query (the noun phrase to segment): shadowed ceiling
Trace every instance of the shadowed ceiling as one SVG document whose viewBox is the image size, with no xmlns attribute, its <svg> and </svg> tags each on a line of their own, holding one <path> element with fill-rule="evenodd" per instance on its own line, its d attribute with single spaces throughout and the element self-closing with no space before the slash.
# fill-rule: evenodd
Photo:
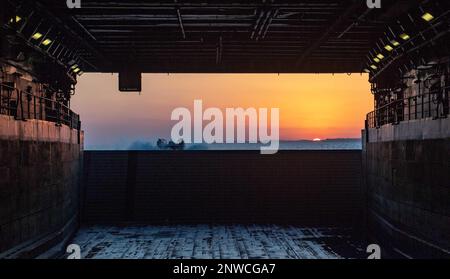
<svg viewBox="0 0 450 279">
<path fill-rule="evenodd" d="M 58 35 L 65 41 L 69 35 L 75 35 L 84 40 L 76 54 L 87 64 L 84 71 L 118 72 L 126 65 L 141 72 L 235 72 L 239 73 L 250 72 L 260 73 L 269 72 L 292 73 L 339 72 L 361 72 L 365 65 L 367 55 L 377 40 L 386 30 L 386 26 L 414 5 L 418 5 L 418 1 L 382 1 L 382 9 L 369 9 L 364 1 L 315 0 L 303 1 L 273 0 L 227 1 L 105 1 L 81 0 L 82 7 L 78 9 L 69 9 L 64 1 L 39 0 L 35 6 L 48 12 L 47 17 L 55 19 L 73 33 L 66 36 Z M 66 47 L 74 46 L 69 42 L 65 42 Z"/>
</svg>

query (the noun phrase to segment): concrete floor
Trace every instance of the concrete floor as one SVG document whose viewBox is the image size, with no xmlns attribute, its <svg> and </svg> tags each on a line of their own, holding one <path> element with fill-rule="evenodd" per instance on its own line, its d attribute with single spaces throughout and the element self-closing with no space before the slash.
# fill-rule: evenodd
<svg viewBox="0 0 450 279">
<path fill-rule="evenodd" d="M 193 226 L 146 226 L 124 227 L 105 227 L 97 226 L 81 228 L 71 243 L 80 245 L 82 258 L 97 259 L 231 259 L 318 259 L 357 258 L 364 256 L 363 249 L 350 238 L 350 230 L 330 228 L 315 228 L 283 227 L 272 225 L 251 225 L 247 226 L 237 225 L 228 226 L 218 225 L 213 226 L 205 225 L 197 225 Z"/>
</svg>

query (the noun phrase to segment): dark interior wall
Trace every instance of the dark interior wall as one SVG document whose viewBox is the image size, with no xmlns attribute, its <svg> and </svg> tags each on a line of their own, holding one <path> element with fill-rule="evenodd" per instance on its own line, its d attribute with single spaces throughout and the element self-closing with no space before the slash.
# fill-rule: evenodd
<svg viewBox="0 0 450 279">
<path fill-rule="evenodd" d="M 450 258 L 450 138 L 444 139 L 416 140 L 401 140 L 386 142 L 373 142 L 366 145 L 364 156 L 368 203 L 368 230 L 373 239 L 383 248 L 402 256 L 406 255 L 416 258 Z"/>
<path fill-rule="evenodd" d="M 29 120 L 25 122 L 16 120 L 1 115 L 0 157 L 0 257 L 32 257 L 44 251 L 33 251 L 34 247 L 41 249 L 40 245 L 43 240 L 54 241 L 64 237 L 65 229 L 76 229 L 78 208 L 79 208 L 79 188 L 81 164 L 81 158 L 80 145 L 77 141 L 77 131 L 73 130 L 66 126 L 56 127 L 55 123 L 33 120 Z"/>
<path fill-rule="evenodd" d="M 85 194 L 84 221 L 88 223 L 120 223 L 125 222 L 148 223 L 188 223 L 211 222 L 246 223 L 250 222 L 313 225 L 352 225 L 359 222 L 361 199 L 361 151 L 282 151 L 275 155 L 261 155 L 257 152 L 249 151 L 188 151 L 186 152 L 85 152 Z"/>
</svg>

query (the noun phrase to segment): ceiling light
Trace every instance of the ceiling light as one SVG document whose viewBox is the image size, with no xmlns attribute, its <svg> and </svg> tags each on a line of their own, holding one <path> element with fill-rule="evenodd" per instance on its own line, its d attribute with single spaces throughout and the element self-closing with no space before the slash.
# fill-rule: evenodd
<svg viewBox="0 0 450 279">
<path fill-rule="evenodd" d="M 422 20 L 423 19 L 428 22 L 432 21 L 434 18 L 435 17 L 431 14 L 427 12 L 428 13 L 426 13 L 422 16 Z"/>
<path fill-rule="evenodd" d="M 394 49 L 392 46 L 388 45 L 387 44 L 384 48 L 388 51 L 393 51 Z"/>
<path fill-rule="evenodd" d="M 382 54 L 378 54 L 377 57 L 378 59 L 382 60 L 386 57 Z"/>
<path fill-rule="evenodd" d="M 399 42 L 395 40 L 391 40 L 391 44 L 395 47 L 399 46 L 401 44 Z"/>
<path fill-rule="evenodd" d="M 370 66 L 370 67 L 375 70 L 377 69 L 377 66 L 373 65 Z"/>
<path fill-rule="evenodd" d="M 82 69 L 79 68 L 77 68 L 72 71 L 75 73 L 81 72 L 79 71 Z"/>
<path fill-rule="evenodd" d="M 47 46 L 52 43 L 52 40 L 51 40 L 47 38 L 48 39 L 46 39 L 41 43 L 45 46 Z"/>
<path fill-rule="evenodd" d="M 19 16 L 15 16 L 15 18 L 11 18 L 9 22 L 12 23 L 17 23 L 21 21 L 23 19 Z"/>
<path fill-rule="evenodd" d="M 404 33 L 402 33 L 401 35 L 400 33 L 400 38 L 404 40 L 405 40 L 405 41 L 410 39 L 410 36 L 408 34 Z"/>
<path fill-rule="evenodd" d="M 370 70 L 366 69 L 362 70 L 367 73 L 370 73 Z"/>
<path fill-rule="evenodd" d="M 379 63 L 381 60 L 378 58 L 374 58 L 373 60 L 377 63 Z"/>
<path fill-rule="evenodd" d="M 36 40 L 40 39 L 43 35 L 41 33 L 37 32 L 36 33 L 32 35 L 32 38 Z"/>
<path fill-rule="evenodd" d="M 79 67 L 77 66 L 79 65 L 75 64 L 71 66 L 71 69 L 75 69 Z"/>
</svg>

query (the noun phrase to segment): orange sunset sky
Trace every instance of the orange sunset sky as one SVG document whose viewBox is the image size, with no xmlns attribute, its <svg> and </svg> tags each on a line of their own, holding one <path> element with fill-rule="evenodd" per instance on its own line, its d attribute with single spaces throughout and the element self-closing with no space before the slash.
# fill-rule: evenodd
<svg viewBox="0 0 450 279">
<path fill-rule="evenodd" d="M 172 74 L 144 74 L 142 83 L 143 89 L 141 95 L 134 93 L 119 93 L 118 88 L 118 79 L 116 74 L 85 74 L 79 78 L 76 93 L 72 100 L 72 109 L 80 114 L 85 136 L 85 144 L 87 148 L 126 148 L 135 141 L 155 142 L 159 138 L 169 139 L 172 126 L 176 123 L 170 120 L 172 110 L 178 107 L 185 107 L 193 111 L 193 102 L 197 99 L 203 100 L 204 109 L 208 107 L 219 107 L 224 112 L 227 107 L 280 108 L 280 140 L 343 138 L 359 138 L 364 124 L 365 115 L 374 108 L 367 75 L 353 74 L 349 76 L 345 74 L 334 75 L 328 74 Z"/>
</svg>

